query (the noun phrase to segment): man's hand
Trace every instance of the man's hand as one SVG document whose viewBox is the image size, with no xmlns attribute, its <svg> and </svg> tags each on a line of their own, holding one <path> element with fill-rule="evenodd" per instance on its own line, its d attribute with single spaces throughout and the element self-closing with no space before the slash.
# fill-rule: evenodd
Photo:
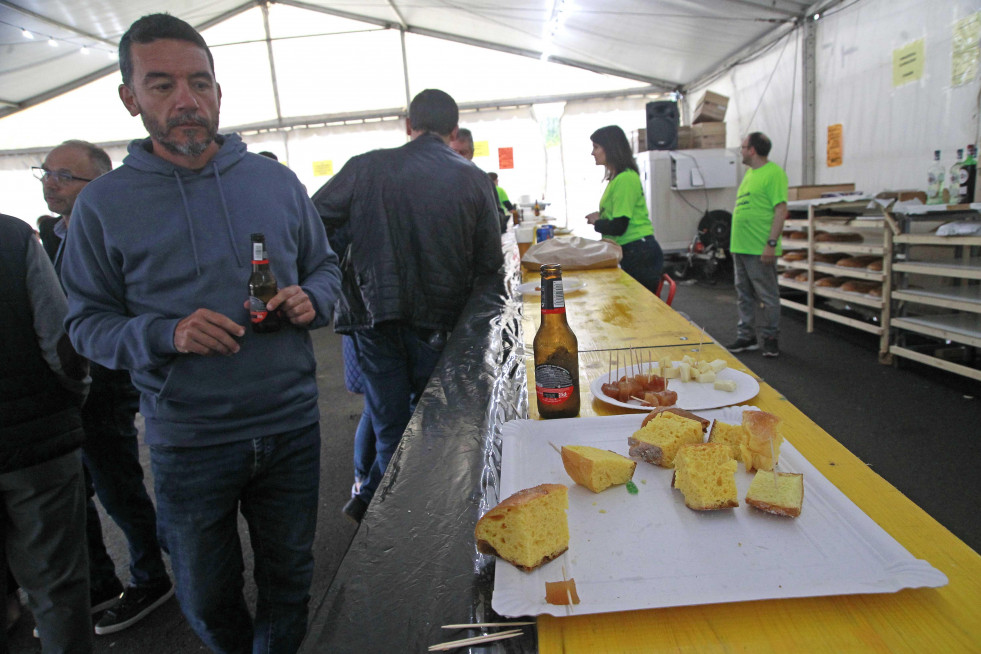
<svg viewBox="0 0 981 654">
<path fill-rule="evenodd" d="M 269 311 L 280 309 L 293 325 L 304 326 L 312 322 L 316 315 L 316 311 L 309 297 L 298 284 L 280 289 L 274 297 L 266 303 Z"/>
<path fill-rule="evenodd" d="M 599 212 L 592 212 L 586 216 L 587 224 L 594 225 L 600 217 Z"/>
<path fill-rule="evenodd" d="M 775 264 L 777 258 L 775 254 L 775 249 L 776 248 L 766 245 L 761 256 L 761 262 L 765 265 L 771 265 Z"/>
<path fill-rule="evenodd" d="M 184 354 L 190 353 L 208 356 L 213 354 L 231 355 L 238 352 L 240 347 L 235 339 L 244 335 L 245 329 L 224 315 L 204 308 L 200 308 L 179 322 L 174 332 L 174 345 L 178 352 Z"/>
</svg>

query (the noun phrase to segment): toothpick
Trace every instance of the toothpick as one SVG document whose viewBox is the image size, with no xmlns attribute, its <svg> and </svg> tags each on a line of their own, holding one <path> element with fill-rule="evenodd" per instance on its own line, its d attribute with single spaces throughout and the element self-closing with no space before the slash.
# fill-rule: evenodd
<svg viewBox="0 0 981 654">
<path fill-rule="evenodd" d="M 561 455 L 561 449 L 556 445 L 553 442 L 549 441 L 549 445 L 557 452 Z"/>
<path fill-rule="evenodd" d="M 561 569 L 563 581 L 565 585 L 566 592 L 568 600 L 567 609 L 567 613 L 572 616 L 572 612 L 573 601 L 567 580 L 566 569 L 564 564 Z"/>
<path fill-rule="evenodd" d="M 516 622 L 499 622 L 477 623 L 451 624 L 442 626 L 443 629 L 467 629 L 478 628 L 501 627 L 512 627 L 537 624 L 533 621 L 520 621 Z"/>
<path fill-rule="evenodd" d="M 454 641 L 449 641 L 428 647 L 428 651 L 442 651 L 459 648 L 459 647 L 512 638 L 516 636 L 522 635 L 523 631 L 519 629 L 504 631 L 493 634 L 482 636 L 467 638 Z"/>
<path fill-rule="evenodd" d="M 778 480 L 777 463 L 775 451 L 773 444 L 773 437 L 769 438 L 769 443 L 771 451 L 772 468 L 775 486 L 775 489 L 778 488 Z"/>
<path fill-rule="evenodd" d="M 613 382 L 612 376 L 613 366 L 613 353 L 611 350 L 609 354 L 608 375 L 608 384 Z"/>
</svg>

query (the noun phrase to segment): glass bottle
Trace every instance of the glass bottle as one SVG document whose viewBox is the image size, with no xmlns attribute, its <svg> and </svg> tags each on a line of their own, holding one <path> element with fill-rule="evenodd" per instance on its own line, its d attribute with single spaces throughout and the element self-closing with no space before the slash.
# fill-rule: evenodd
<svg viewBox="0 0 981 654">
<path fill-rule="evenodd" d="M 965 159 L 961 164 L 959 171 L 959 204 L 966 204 L 974 202 L 974 193 L 975 189 L 977 161 L 975 156 L 976 152 L 975 147 L 972 143 L 967 146 L 967 155 Z"/>
<path fill-rule="evenodd" d="M 948 173 L 948 178 L 946 200 L 947 204 L 957 204 L 959 200 L 960 190 L 960 168 L 963 162 L 964 153 L 964 149 L 957 149 L 956 160 L 951 166 Z"/>
<path fill-rule="evenodd" d="M 934 158 L 933 162 L 929 168 L 927 177 L 928 181 L 927 188 L 927 204 L 943 204 L 943 192 L 946 169 L 940 161 L 941 151 L 937 149 L 934 153 Z"/>
<path fill-rule="evenodd" d="M 278 292 L 277 282 L 269 263 L 264 234 L 254 232 L 251 236 L 252 246 L 252 271 L 249 280 L 250 319 L 254 333 L 269 333 L 277 331 L 282 328 L 283 318 L 280 310 L 269 311 L 266 305 Z"/>
<path fill-rule="evenodd" d="M 535 384 L 538 412 L 542 419 L 577 417 L 580 411 L 578 356 L 578 341 L 567 321 L 560 264 L 546 264 L 541 266 L 541 323 L 534 339 Z"/>
</svg>

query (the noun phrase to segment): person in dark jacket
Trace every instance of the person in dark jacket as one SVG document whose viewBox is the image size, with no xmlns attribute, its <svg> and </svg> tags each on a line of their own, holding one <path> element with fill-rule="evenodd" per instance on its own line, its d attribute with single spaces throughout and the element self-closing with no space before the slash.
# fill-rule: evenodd
<svg viewBox="0 0 981 654">
<path fill-rule="evenodd" d="M 15 579 L 27 596 L 44 652 L 86 653 L 92 651 L 92 623 L 89 611 L 89 587 L 85 532 L 85 490 L 79 449 L 84 437 L 79 409 L 89 385 L 87 364 L 72 348 L 62 326 L 68 308 L 55 271 L 29 223 L 0 214 L 0 277 L 5 291 L 0 296 L 0 341 L 4 350 L 0 378 L 0 560 L 5 557 Z M 0 597 L 6 597 L 6 575 L 0 575 Z M 6 651 L 6 630 L 0 630 L 0 651 Z"/>
<path fill-rule="evenodd" d="M 375 459 L 366 478 L 343 512 L 357 523 L 363 517 L 443 349 L 449 332 L 454 328 L 478 276 L 496 274 L 503 262 L 497 202 L 486 174 L 454 152 L 448 144 L 458 133 L 458 109 L 454 100 L 443 91 L 428 88 L 417 95 L 410 104 L 407 128 L 411 141 L 398 148 L 373 151 L 353 158 L 313 196 L 314 202 L 327 229 L 348 228 L 351 240 L 342 256 L 342 294 L 335 309 L 335 331 L 353 335 L 365 387 L 365 402 L 375 436 Z"/>
</svg>

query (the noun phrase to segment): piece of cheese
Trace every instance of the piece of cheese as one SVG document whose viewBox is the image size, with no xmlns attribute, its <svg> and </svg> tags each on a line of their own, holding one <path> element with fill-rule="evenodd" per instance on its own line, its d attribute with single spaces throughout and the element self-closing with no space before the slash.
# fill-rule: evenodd
<svg viewBox="0 0 981 654">
<path fill-rule="evenodd" d="M 714 383 L 714 389 L 717 390 L 729 392 L 734 392 L 737 388 L 737 382 L 734 380 L 719 380 L 717 379 Z"/>
<path fill-rule="evenodd" d="M 721 359 L 716 359 L 709 364 L 716 373 L 720 372 L 727 368 L 727 362 Z"/>
<path fill-rule="evenodd" d="M 703 383 L 714 383 L 716 380 L 716 373 L 711 370 L 706 371 L 698 373 L 696 376 L 696 381 Z"/>
</svg>

